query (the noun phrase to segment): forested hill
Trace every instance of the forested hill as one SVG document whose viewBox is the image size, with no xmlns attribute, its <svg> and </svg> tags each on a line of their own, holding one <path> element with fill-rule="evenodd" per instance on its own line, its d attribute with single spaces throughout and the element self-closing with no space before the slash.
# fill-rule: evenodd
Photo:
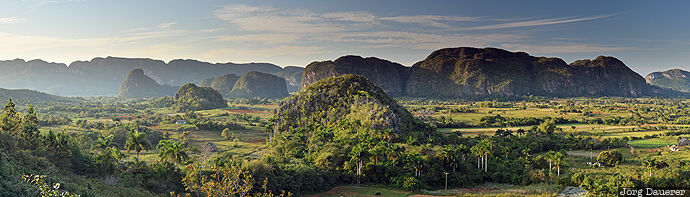
<svg viewBox="0 0 690 197">
<path fill-rule="evenodd" d="M 18 104 L 23 105 L 33 104 L 32 105 L 46 104 L 53 103 L 78 103 L 84 101 L 84 99 L 75 97 L 67 97 L 57 96 L 45 93 L 32 90 L 20 89 L 15 90 L 13 89 L 4 89 L 0 88 L 0 102 L 7 102 L 10 97 Z"/>
<path fill-rule="evenodd" d="M 523 52 L 514 52 L 493 48 L 481 48 L 462 47 L 441 49 L 433 52 L 425 59 L 409 67 L 376 58 L 364 58 L 356 56 L 345 56 L 333 61 L 315 62 L 308 65 L 303 76 L 303 87 L 324 78 L 346 74 L 360 74 L 382 87 L 387 93 L 398 96 L 430 98 L 485 98 L 529 95 L 562 97 L 597 96 L 610 96 L 633 97 L 678 95 L 678 92 L 666 90 L 646 84 L 645 79 L 614 57 L 600 56 L 592 60 L 579 60 L 569 64 L 558 58 L 535 57 Z"/>
<path fill-rule="evenodd" d="M 32 89 L 58 95 L 71 96 L 114 96 L 118 94 L 122 81 L 132 69 L 139 68 L 143 69 L 147 75 L 162 85 L 178 86 L 188 83 L 198 83 L 205 78 L 229 74 L 242 75 L 250 71 L 256 71 L 273 74 L 278 73 L 284 73 L 288 69 L 290 73 L 301 72 L 300 68 L 291 67 L 285 70 L 277 65 L 266 63 L 249 63 L 245 64 L 227 63 L 211 63 L 194 60 L 173 60 L 167 63 L 159 60 L 144 58 L 131 58 L 108 57 L 104 58 L 95 58 L 89 61 L 77 61 L 68 65 L 60 63 L 51 63 L 40 60 L 27 61 L 20 59 L 0 61 L 0 84 L 1 88 L 25 89 Z"/>
</svg>

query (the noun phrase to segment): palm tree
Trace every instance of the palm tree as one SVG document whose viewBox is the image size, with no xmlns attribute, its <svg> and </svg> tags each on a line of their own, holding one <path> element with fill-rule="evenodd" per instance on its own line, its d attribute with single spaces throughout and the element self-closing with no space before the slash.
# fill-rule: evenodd
<svg viewBox="0 0 690 197">
<path fill-rule="evenodd" d="M 446 145 L 440 153 L 441 158 L 445 161 L 444 162 L 452 167 L 454 172 L 455 172 L 455 168 L 457 149 L 456 147 L 450 145 Z"/>
<path fill-rule="evenodd" d="M 481 145 L 482 149 L 481 149 L 484 156 L 484 171 L 487 172 L 488 170 L 488 156 L 493 150 L 493 145 L 488 137 L 481 141 L 482 147 Z"/>
<path fill-rule="evenodd" d="M 162 161 L 166 159 L 171 160 L 175 163 L 179 164 L 184 162 L 188 159 L 188 155 L 184 149 L 186 148 L 186 144 L 183 142 L 178 142 L 171 139 L 169 140 L 161 140 L 158 145 L 157 148 L 160 152 L 159 151 L 159 156 L 161 160 Z"/>
<path fill-rule="evenodd" d="M 560 152 L 556 152 L 553 156 L 554 165 L 558 166 L 557 167 L 557 174 L 559 178 L 560 176 L 560 167 L 564 162 L 565 161 L 564 158 L 565 156 Z"/>
<path fill-rule="evenodd" d="M 477 169 L 480 169 L 480 159 L 482 155 L 480 148 L 480 145 L 478 144 L 470 148 L 471 153 L 476 156 L 477 156 Z"/>
<path fill-rule="evenodd" d="M 137 160 L 139 159 L 139 155 L 142 150 L 146 151 L 150 149 L 150 145 L 148 141 L 146 139 L 146 133 L 140 132 L 136 129 L 135 131 L 131 133 L 125 147 L 126 148 L 129 154 L 129 151 L 134 150 L 137 152 Z"/>
<path fill-rule="evenodd" d="M 459 144 L 458 147 L 459 154 L 461 154 L 461 158 L 463 162 L 464 161 L 466 156 L 468 152 L 469 151 L 465 145 L 461 144 Z"/>
<path fill-rule="evenodd" d="M 491 144 L 491 141 L 487 138 L 484 139 L 470 149 L 471 152 L 478 157 L 478 169 L 482 169 L 482 167 L 486 173 L 488 170 L 488 156 L 493 150 L 493 144 Z"/>
<path fill-rule="evenodd" d="M 364 147 L 364 145 L 360 144 L 359 145 L 354 147 L 351 151 L 350 153 L 351 161 L 353 161 L 357 163 L 357 176 L 358 174 L 357 180 L 358 184 L 360 183 L 361 169 L 363 166 L 363 161 L 369 157 L 369 154 L 367 150 L 367 147 Z"/>
<path fill-rule="evenodd" d="M 552 165 L 552 163 L 554 160 L 555 151 L 550 151 L 545 154 L 546 159 L 549 161 L 549 173 L 551 173 Z"/>
</svg>

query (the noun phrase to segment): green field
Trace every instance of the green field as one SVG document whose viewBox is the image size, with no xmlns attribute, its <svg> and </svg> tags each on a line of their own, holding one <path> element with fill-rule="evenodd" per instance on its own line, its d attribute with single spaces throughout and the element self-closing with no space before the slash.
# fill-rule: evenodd
<svg viewBox="0 0 690 197">
<path fill-rule="evenodd" d="M 636 148 L 657 148 L 664 147 L 672 145 L 677 145 L 678 141 L 673 139 L 667 138 L 652 138 L 650 139 L 644 139 L 629 141 L 631 142 L 627 143 Z"/>
</svg>

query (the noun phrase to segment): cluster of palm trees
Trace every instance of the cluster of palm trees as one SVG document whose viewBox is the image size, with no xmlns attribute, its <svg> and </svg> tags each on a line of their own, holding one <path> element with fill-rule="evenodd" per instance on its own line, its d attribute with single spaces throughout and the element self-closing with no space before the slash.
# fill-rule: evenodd
<svg viewBox="0 0 690 197">
<path fill-rule="evenodd" d="M 488 157 L 491 153 L 492 152 L 494 147 L 490 140 L 486 138 L 482 140 L 477 144 L 470 149 L 471 152 L 478 157 L 477 169 L 484 169 L 484 172 L 488 172 Z"/>
<path fill-rule="evenodd" d="M 565 156 L 562 152 L 550 151 L 545 154 L 546 159 L 549 161 L 549 172 L 551 172 L 552 166 L 552 162 L 557 168 L 557 174 L 559 178 L 560 176 L 560 166 L 564 164 L 565 162 Z"/>
<path fill-rule="evenodd" d="M 189 158 L 185 150 L 186 148 L 186 143 L 176 141 L 172 139 L 167 140 L 161 140 L 157 147 L 159 150 L 159 156 L 161 159 L 161 161 L 167 160 L 178 164 L 186 162 Z"/>
<path fill-rule="evenodd" d="M 161 161 L 170 161 L 178 164 L 186 162 L 189 158 L 189 157 L 186 151 L 187 145 L 183 142 L 179 142 L 172 139 L 158 141 L 158 146 L 155 148 L 159 149 L 159 156 L 161 159 Z M 139 131 L 138 129 L 134 129 L 130 135 L 124 147 L 128 153 L 131 151 L 136 151 L 137 155 L 137 161 L 139 161 L 140 152 L 150 150 L 151 146 L 149 142 L 146 138 L 146 132 Z"/>
<path fill-rule="evenodd" d="M 484 172 L 488 172 L 488 156 L 493 152 L 494 146 L 488 138 L 485 138 L 477 143 L 476 145 L 470 148 L 470 152 L 477 157 L 477 169 L 484 169 Z M 549 174 L 555 164 L 557 171 L 557 176 L 560 177 L 560 168 L 565 162 L 565 154 L 561 152 L 550 151 L 545 154 L 545 158 L 549 161 Z"/>
<path fill-rule="evenodd" d="M 357 165 L 356 170 L 357 176 L 357 180 L 358 184 L 360 183 L 361 169 L 363 166 L 363 161 L 370 156 L 369 152 L 365 149 L 367 149 L 364 144 L 358 144 L 358 146 L 355 146 L 351 151 L 349 155 L 351 157 L 351 161 L 356 163 Z"/>
</svg>

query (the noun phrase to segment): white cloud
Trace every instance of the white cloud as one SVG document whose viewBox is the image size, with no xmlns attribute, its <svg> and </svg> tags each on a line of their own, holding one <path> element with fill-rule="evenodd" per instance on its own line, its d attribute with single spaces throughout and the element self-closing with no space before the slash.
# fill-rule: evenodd
<svg viewBox="0 0 690 197">
<path fill-rule="evenodd" d="M 0 18 L 0 24 L 5 24 L 16 23 L 21 22 L 26 20 L 24 18 L 12 17 L 3 17 L 5 18 Z"/>
<path fill-rule="evenodd" d="M 115 37 L 116 40 L 123 41 L 132 41 L 149 39 L 166 37 L 179 36 L 183 35 L 187 32 L 184 30 L 160 30 L 156 31 L 150 31 L 140 32 L 124 35 L 126 36 L 120 37 Z"/>
<path fill-rule="evenodd" d="M 158 25 L 158 28 L 165 29 L 169 28 L 177 23 L 175 22 L 169 22 L 167 23 L 163 23 Z"/>
<path fill-rule="evenodd" d="M 347 29 L 339 25 L 334 23 L 334 21 L 341 20 L 362 20 L 361 14 L 357 15 L 346 16 L 346 13 L 338 13 L 325 17 L 319 14 L 306 10 L 280 10 L 268 7 L 259 7 L 244 5 L 231 5 L 215 11 L 216 17 L 222 20 L 230 22 L 238 26 L 245 31 L 267 32 L 288 33 L 321 33 L 342 31 Z"/>
<path fill-rule="evenodd" d="M 233 23 L 237 24 L 242 29 L 247 31 L 264 32 L 291 33 L 322 33 L 335 32 L 347 30 L 347 28 L 330 23 L 324 23 L 320 18 L 304 15 L 291 15 L 287 16 L 271 15 L 265 16 L 255 16 L 233 19 Z"/>
<path fill-rule="evenodd" d="M 473 30 L 489 30 L 498 29 L 513 28 L 524 27 L 539 26 L 557 24 L 568 23 L 593 20 L 605 18 L 610 17 L 615 15 L 601 15 L 597 16 L 578 18 L 571 18 L 573 17 L 565 18 L 559 18 L 543 19 L 515 22 L 503 23 L 499 24 L 487 25 L 480 26 L 468 27 L 455 28 L 454 30 L 460 31 Z"/>
<path fill-rule="evenodd" d="M 295 34 L 248 34 L 246 35 L 226 35 L 217 37 L 217 41 L 239 42 L 252 43 L 269 44 L 273 44 L 286 43 L 292 42 L 299 38 L 299 35 Z"/>
<path fill-rule="evenodd" d="M 166 23 L 162 23 L 155 26 L 135 28 L 129 30 L 121 36 L 117 36 L 112 39 L 124 42 L 131 42 L 139 40 L 151 39 L 158 38 L 178 36 L 185 35 L 188 31 L 184 30 L 172 28 L 173 25 L 178 24 L 175 22 L 168 22 Z"/>
<path fill-rule="evenodd" d="M 372 14 L 367 12 L 333 12 L 331 13 L 326 13 L 321 15 L 321 17 L 328 19 L 332 19 L 340 21 L 358 22 L 361 23 L 372 23 L 370 24 L 376 23 L 375 19 L 377 18 Z"/>
<path fill-rule="evenodd" d="M 230 54 L 237 57 L 250 57 L 254 58 L 261 57 L 263 58 L 268 57 L 284 56 L 288 55 L 295 56 L 301 56 L 318 54 L 322 54 L 326 52 L 323 47 L 309 46 L 295 46 L 279 45 L 279 46 L 263 48 L 253 49 L 224 48 L 211 49 L 199 55 L 204 58 L 211 58 L 224 57 Z M 248 59 L 246 60 L 240 60 L 243 61 L 252 61 Z"/>
<path fill-rule="evenodd" d="M 0 32 L 0 53 L 6 52 L 29 51 L 41 49 L 51 49 L 69 47 L 83 47 L 108 46 L 117 45 L 123 43 L 127 43 L 131 44 L 143 40 L 147 40 L 155 38 L 159 38 L 177 36 L 183 35 L 186 31 L 182 30 L 166 29 L 162 30 L 156 29 L 147 31 L 129 32 L 122 36 L 108 37 L 82 38 L 72 38 L 52 36 L 36 35 L 20 34 Z"/>
<path fill-rule="evenodd" d="M 251 14 L 263 12 L 267 12 L 271 11 L 276 10 L 276 9 L 269 7 L 262 7 L 246 5 L 228 5 L 226 6 L 225 6 L 221 9 L 215 11 L 215 16 L 219 18 L 225 20 L 232 20 L 233 18 L 240 17 L 244 17 L 248 14 Z"/>
<path fill-rule="evenodd" d="M 210 29 L 203 29 L 199 30 L 200 32 L 207 33 L 213 33 L 221 30 L 223 29 L 217 28 L 212 28 Z"/>
<path fill-rule="evenodd" d="M 391 21 L 402 23 L 409 23 L 435 27 L 442 28 L 448 28 L 452 26 L 441 22 L 447 22 L 445 21 L 453 22 L 457 22 L 476 21 L 480 19 L 479 17 L 467 17 L 449 16 L 427 15 L 419 15 L 415 16 L 403 16 L 387 17 L 383 17 L 379 18 L 380 20 Z"/>
<path fill-rule="evenodd" d="M 479 47 L 488 45 L 494 43 L 513 41 L 524 39 L 525 36 L 510 34 L 444 34 L 422 33 L 417 33 L 394 31 L 384 31 L 380 32 L 347 33 L 333 37 L 324 37 L 321 39 L 328 39 L 343 42 L 356 42 L 370 44 L 369 48 L 398 47 L 405 48 L 428 49 L 436 49 L 446 47 L 469 46 L 475 46 Z"/>
<path fill-rule="evenodd" d="M 35 7 L 39 7 L 50 4 L 55 4 L 73 2 L 82 2 L 87 0 L 21 0 L 24 2 L 28 2 L 31 6 Z"/>
<path fill-rule="evenodd" d="M 325 43 L 356 43 L 363 47 L 370 48 L 393 47 L 424 49 L 434 49 L 440 47 L 463 46 L 488 46 L 509 43 L 518 43 L 524 41 L 527 35 L 492 33 L 477 34 L 463 33 L 469 30 L 487 30 L 548 25 L 593 20 L 609 17 L 614 15 L 605 15 L 577 18 L 571 17 L 565 18 L 536 19 L 514 22 L 505 22 L 497 24 L 463 27 L 457 27 L 462 22 L 483 23 L 506 21 L 498 19 L 487 19 L 480 17 L 428 15 L 401 16 L 383 17 L 360 11 L 353 11 L 319 13 L 308 10 L 286 10 L 269 7 L 263 7 L 244 5 L 228 5 L 214 12 L 216 17 L 237 26 L 244 35 L 233 35 L 221 36 L 217 40 L 226 41 L 271 45 L 276 44 L 286 45 L 293 44 L 310 44 L 321 46 Z M 394 23 L 402 23 L 416 25 L 423 27 L 433 27 L 418 31 L 410 31 L 400 30 L 399 24 Z M 568 50 L 587 49 L 582 46 L 571 46 Z M 566 48 L 553 48 L 564 50 Z"/>
<path fill-rule="evenodd" d="M 44 49 L 66 47 L 77 47 L 96 46 L 101 45 L 108 42 L 108 39 L 73 39 L 57 37 L 45 36 L 22 35 L 0 32 L 0 43 L 4 43 L 0 47 L 0 53 L 6 53 L 22 51 L 28 51 L 40 49 Z"/>
</svg>

